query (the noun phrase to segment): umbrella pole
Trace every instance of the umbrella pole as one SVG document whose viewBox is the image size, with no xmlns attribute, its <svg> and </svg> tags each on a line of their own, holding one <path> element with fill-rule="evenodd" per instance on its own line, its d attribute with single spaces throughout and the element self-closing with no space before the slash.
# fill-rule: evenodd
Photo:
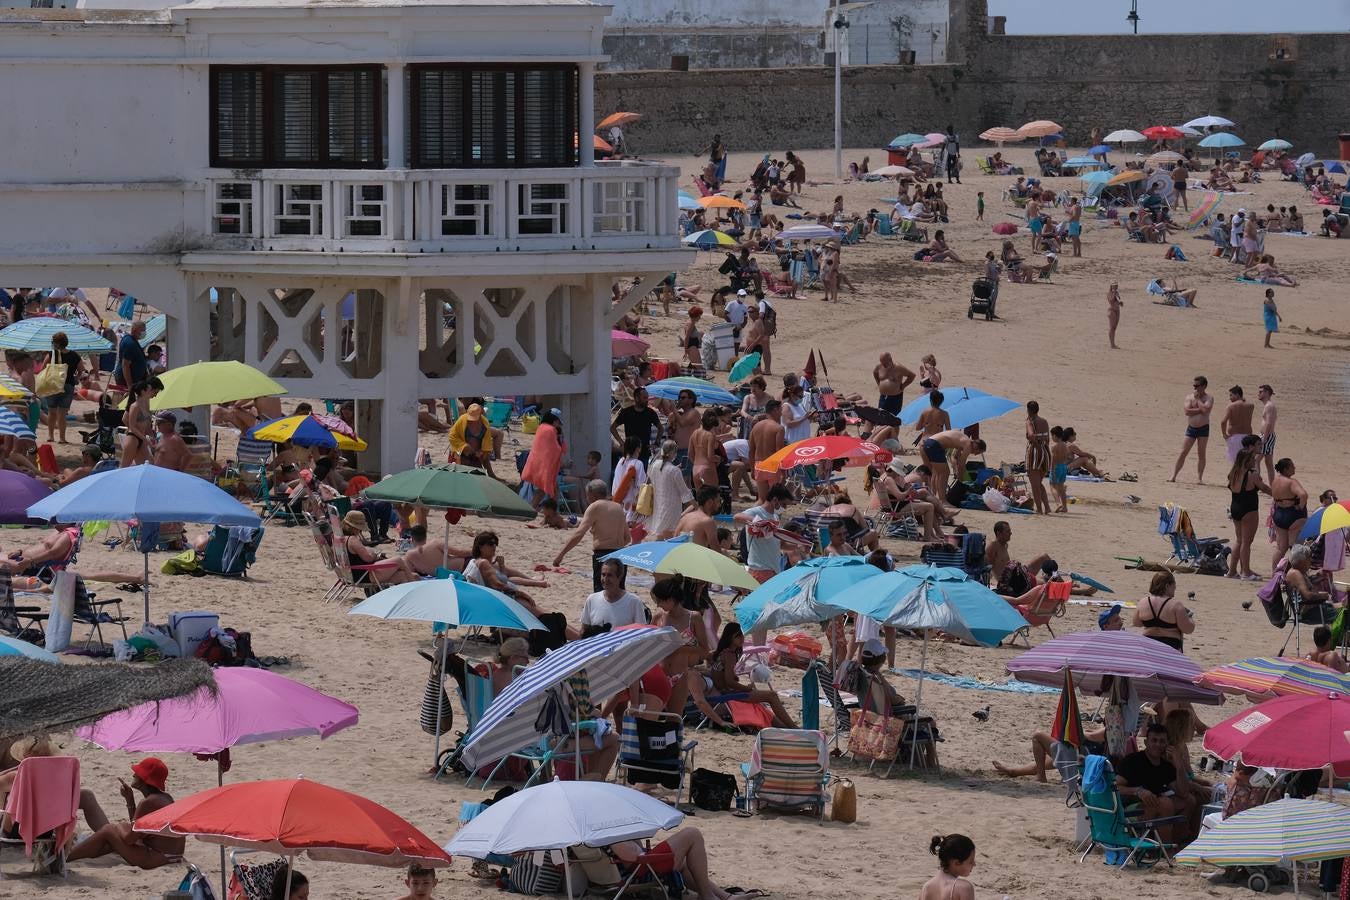
<svg viewBox="0 0 1350 900">
<path fill-rule="evenodd" d="M 442 568 L 448 569 L 448 543 L 450 528 L 450 523 L 447 510 L 445 521 L 445 525 L 443 545 L 443 559 Z"/>
<path fill-rule="evenodd" d="M 570 875 L 570 854 L 566 847 L 561 851 L 564 857 L 564 876 L 566 884 L 566 889 L 568 900 L 572 900 L 573 896 Z"/>
<path fill-rule="evenodd" d="M 925 628 L 921 659 L 920 674 L 916 694 L 915 711 L 914 734 L 911 740 L 911 751 L 909 765 L 912 770 L 915 764 L 919 731 L 919 720 L 921 713 L 922 686 L 926 669 L 926 654 L 929 636 L 929 631 Z"/>
<path fill-rule="evenodd" d="M 225 847 L 222 843 L 219 848 L 220 857 L 221 897 L 224 898 L 228 896 L 228 887 L 226 877 L 226 860 Z M 218 787 L 223 787 L 223 768 L 220 760 L 218 757 L 217 779 Z"/>
<path fill-rule="evenodd" d="M 291 893 L 291 889 L 294 858 L 293 854 L 286 856 L 287 874 L 283 896 L 284 900 L 289 900 Z"/>
<path fill-rule="evenodd" d="M 143 552 L 143 559 L 144 564 L 143 575 L 143 591 L 144 613 L 144 623 L 149 625 L 150 621 L 149 579 L 149 569 L 148 552 Z"/>
<path fill-rule="evenodd" d="M 436 734 L 434 740 L 433 779 L 437 779 L 439 774 L 439 751 L 442 728 L 442 719 L 444 704 L 438 695 L 437 701 Z M 444 687 L 444 676 L 448 650 L 448 634 L 441 634 L 441 650 L 437 681 L 438 689 L 443 695 Z"/>
</svg>

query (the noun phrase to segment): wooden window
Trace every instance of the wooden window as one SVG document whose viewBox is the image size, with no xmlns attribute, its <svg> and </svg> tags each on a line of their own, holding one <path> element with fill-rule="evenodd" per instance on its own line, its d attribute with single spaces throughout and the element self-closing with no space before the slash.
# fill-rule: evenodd
<svg viewBox="0 0 1350 900">
<path fill-rule="evenodd" d="M 211 68 L 211 165 L 219 167 L 312 167 L 379 168 L 383 166 L 382 68 L 376 67 L 250 67 L 216 66 Z"/>
<path fill-rule="evenodd" d="M 571 166 L 577 164 L 577 67 L 568 64 L 529 67 L 454 65 L 423 65 L 410 67 L 410 119 L 412 127 L 412 166 L 420 168 L 499 168 Z"/>
</svg>

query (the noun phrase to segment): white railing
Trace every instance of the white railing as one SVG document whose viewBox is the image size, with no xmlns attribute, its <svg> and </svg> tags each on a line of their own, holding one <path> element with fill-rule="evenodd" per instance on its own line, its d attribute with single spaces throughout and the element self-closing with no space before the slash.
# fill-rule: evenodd
<svg viewBox="0 0 1350 900">
<path fill-rule="evenodd" d="M 591 167 L 495 170 L 263 170 L 240 172 L 213 171 L 207 178 L 206 233 L 218 239 L 222 249 L 430 251 L 481 250 L 619 249 L 678 246 L 677 168 L 647 163 L 614 160 Z"/>
</svg>

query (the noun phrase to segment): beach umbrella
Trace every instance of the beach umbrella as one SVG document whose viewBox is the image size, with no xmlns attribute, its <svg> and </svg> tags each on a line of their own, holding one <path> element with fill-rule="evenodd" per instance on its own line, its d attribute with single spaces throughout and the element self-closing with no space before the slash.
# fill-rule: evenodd
<svg viewBox="0 0 1350 900">
<path fill-rule="evenodd" d="M 615 559 L 627 566 L 658 574 L 676 574 L 711 583 L 754 590 L 760 584 L 736 561 L 718 551 L 693 543 L 687 534 L 669 540 L 644 542 L 627 546 L 601 557 L 602 561 Z"/>
<path fill-rule="evenodd" d="M 734 383 L 739 382 L 750 376 L 761 363 L 762 355 L 758 352 L 753 352 L 743 356 L 735 362 L 728 374 L 728 380 Z"/>
<path fill-rule="evenodd" d="M 816 224 L 804 224 L 792 226 L 778 233 L 778 237 L 789 240 L 823 240 L 836 239 L 840 236 L 836 230 L 828 226 Z"/>
<path fill-rule="evenodd" d="M 531 505 L 503 483 L 491 477 L 481 468 L 459 464 L 449 463 L 410 469 L 381 480 L 365 489 L 364 494 L 367 498 L 397 503 L 418 504 L 429 508 L 463 510 L 483 517 L 527 521 L 534 519 L 537 514 Z M 448 540 L 449 522 L 447 518 L 446 535 Z"/>
<path fill-rule="evenodd" d="M 32 522 L 27 512 L 28 508 L 51 494 L 52 490 L 47 484 L 23 473 L 11 470 L 0 470 L 0 524 L 28 524 Z"/>
<path fill-rule="evenodd" d="M 1272 151 L 1291 150 L 1293 145 L 1289 142 L 1282 139 L 1274 138 L 1266 141 L 1259 145 L 1257 149 L 1263 151 Z"/>
<path fill-rule="evenodd" d="M 611 349 L 613 357 L 642 356 L 650 347 L 650 343 L 639 336 L 612 328 L 611 333 Z"/>
<path fill-rule="evenodd" d="M 1248 809 L 1220 821 L 1213 827 L 1202 831 L 1198 839 L 1176 854 L 1175 860 L 1182 865 L 1196 865 L 1204 861 L 1220 867 L 1243 866 L 1287 866 L 1293 869 L 1295 896 L 1298 896 L 1298 863 L 1332 859 L 1350 855 L 1350 807 L 1321 800 L 1286 797 L 1275 802 Z"/>
<path fill-rule="evenodd" d="M 596 124 L 596 130 L 608 129 L 617 126 L 622 127 L 633 123 L 641 119 L 641 114 L 633 112 L 623 112 L 622 111 L 612 113 L 605 117 Z"/>
<path fill-rule="evenodd" d="M 1319 769 L 1330 766 L 1337 778 L 1350 777 L 1350 694 L 1332 693 L 1328 695 L 1288 695 L 1269 700 L 1209 728 L 1204 735 L 1204 748 L 1225 760 L 1237 757 L 1246 765 L 1283 769 Z"/>
<path fill-rule="evenodd" d="M 698 198 L 697 201 L 704 209 L 738 209 L 743 210 L 747 207 L 742 202 L 733 198 L 720 195 L 711 195 Z"/>
<path fill-rule="evenodd" d="M 1211 115 L 1206 115 L 1191 120 L 1185 123 L 1184 127 L 1195 128 L 1213 128 L 1232 127 L 1235 123 L 1225 118 Z"/>
<path fill-rule="evenodd" d="M 21 440 L 36 440 L 36 436 L 25 420 L 7 408 L 0 407 L 0 436 L 14 437 Z"/>
<path fill-rule="evenodd" d="M 1172 126 L 1156 125 L 1143 129 L 1142 133 L 1147 139 L 1155 141 L 1170 140 L 1176 140 L 1185 137 L 1185 133 L 1179 129 Z"/>
<path fill-rule="evenodd" d="M 1305 152 L 1298 157 L 1295 161 L 1295 165 L 1299 167 L 1305 167 L 1316 161 L 1315 155 L 1311 152 Z"/>
<path fill-rule="evenodd" d="M 923 143 L 926 139 L 926 135 L 913 133 L 904 133 L 894 138 L 888 145 L 888 149 L 906 149 L 914 145 Z"/>
<path fill-rule="evenodd" d="M 526 667 L 494 699 L 460 747 L 460 759 L 468 769 L 473 770 L 532 744 L 541 736 L 535 725 L 550 689 L 584 669 L 592 697 L 607 698 L 627 688 L 642 675 L 683 644 L 683 637 L 671 627 L 638 626 L 619 629 L 569 643 L 549 652 Z"/>
<path fill-rule="evenodd" d="M 1215 192 L 1206 192 L 1192 210 L 1186 222 L 1186 228 L 1191 229 L 1198 227 L 1208 219 L 1218 208 L 1222 202 L 1222 194 Z"/>
<path fill-rule="evenodd" d="M 1197 684 L 1230 693 L 1241 693 L 1256 700 L 1262 700 L 1289 695 L 1325 696 L 1335 692 L 1350 693 L 1350 678 L 1328 667 L 1310 661 L 1283 657 L 1254 657 L 1208 669 L 1197 680 Z"/>
<path fill-rule="evenodd" d="M 952 428 L 962 429 L 986 420 L 1001 416 L 1021 405 L 1009 399 L 988 394 L 978 389 L 965 387 L 942 388 L 943 401 L 941 408 L 949 414 Z M 931 407 L 929 395 L 923 394 L 904 406 L 899 415 L 902 424 L 908 425 L 916 423 L 923 411 Z"/>
<path fill-rule="evenodd" d="M 140 341 L 146 345 L 160 341 L 165 337 L 167 330 L 167 314 L 159 314 L 146 320 L 145 325 L 145 331 Z"/>
<path fill-rule="evenodd" d="M 152 411 L 225 403 L 265 396 L 279 396 L 287 393 L 286 388 L 253 367 L 233 360 L 222 360 L 196 363 L 165 371 L 158 376 L 165 387 L 151 401 Z M 120 406 L 125 409 L 126 400 Z"/>
<path fill-rule="evenodd" d="M 1087 741 L 1083 731 L 1071 669 L 1065 668 L 1064 673 L 1064 681 L 1050 732 L 1052 739 L 1072 746 L 1076 749 L 1082 749 Z"/>
<path fill-rule="evenodd" d="M 1224 701 L 1220 692 L 1198 686 L 1194 682 L 1202 673 L 1198 666 L 1182 653 L 1158 641 L 1130 632 L 1089 631 L 1060 636 L 1038 646 L 1009 661 L 1006 668 L 1019 680 L 1052 687 L 1060 685 L 1064 668 L 1071 668 L 1079 688 L 1096 694 L 1101 690 L 1104 676 L 1132 679 L 1142 700 L 1159 700 L 1165 698 L 1215 705 Z"/>
<path fill-rule="evenodd" d="M 891 452 L 871 442 L 845 435 L 821 435 L 787 445 L 756 464 L 755 470 L 767 473 L 772 473 L 802 465 L 810 465 L 827 461 L 844 460 L 846 465 L 867 465 L 874 461 L 880 464 L 889 463 L 892 457 Z"/>
<path fill-rule="evenodd" d="M 1245 146 L 1245 141 L 1238 136 L 1227 132 L 1216 132 L 1205 137 L 1199 142 L 1199 146 L 1206 148 L 1228 148 Z"/>
<path fill-rule="evenodd" d="M 1178 131 L 1182 133 L 1183 137 L 1200 137 L 1203 133 L 1195 128 L 1187 125 L 1181 125 L 1179 126 L 1175 126 Z"/>
<path fill-rule="evenodd" d="M 1091 156 L 1082 156 L 1069 159 L 1061 164 L 1063 168 L 1090 168 L 1101 167 L 1104 165 L 1101 161 Z"/>
<path fill-rule="evenodd" d="M 277 443 L 289 441 L 300 447 L 336 448 L 344 450 L 362 451 L 368 448 L 364 440 L 350 436 L 325 425 L 314 415 L 294 415 L 271 420 L 257 425 L 244 434 L 246 438 Z"/>
<path fill-rule="evenodd" d="M 1104 138 L 1104 143 L 1110 144 L 1115 143 L 1123 144 L 1144 142 L 1148 140 L 1146 136 L 1140 132 L 1128 129 L 1113 131 Z"/>
<path fill-rule="evenodd" d="M 862 555 L 833 556 L 813 557 L 773 576 L 741 600 L 735 607 L 736 616 L 746 633 L 756 628 L 769 629 L 824 621 L 842 613 L 843 609 L 830 604 L 833 597 L 855 584 L 876 576 L 881 570 L 869 564 Z"/>
<path fill-rule="evenodd" d="M 22 657 L 43 662 L 60 664 L 61 660 L 54 654 L 29 642 L 18 639 L 0 635 L 0 657 Z"/>
<path fill-rule="evenodd" d="M 24 385 L 5 374 L 0 373 L 0 400 L 32 399 L 33 395 Z"/>
<path fill-rule="evenodd" d="M 702 208 L 693 196 L 684 191 L 680 191 L 677 195 L 677 200 L 678 208 L 682 210 L 698 210 Z"/>
<path fill-rule="evenodd" d="M 58 490 L 28 508 L 29 517 L 49 522 L 76 523 L 95 521 L 136 519 L 142 526 L 152 523 L 181 522 L 256 527 L 262 525 L 259 517 L 220 488 L 201 478 L 148 463 L 89 475 Z M 149 546 L 143 543 L 144 572 L 143 582 L 144 622 L 150 622 L 149 575 Z"/>
<path fill-rule="evenodd" d="M 1104 155 L 1115 149 L 1104 143 L 1091 147 L 1087 152 L 1091 155 Z"/>
<path fill-rule="evenodd" d="M 944 144 L 946 140 L 946 133 L 937 132 L 927 133 L 924 137 L 924 141 L 916 145 L 921 149 L 928 149 L 935 148 Z"/>
<path fill-rule="evenodd" d="M 1059 134 L 1063 131 L 1061 126 L 1049 120 L 1037 120 L 1027 123 L 1016 129 L 1021 137 L 1046 137 Z"/>
<path fill-rule="evenodd" d="M 1108 185 L 1117 185 L 1131 183 L 1141 181 L 1146 177 L 1144 172 L 1137 170 L 1128 170 L 1112 176 L 1106 183 Z"/>
<path fill-rule="evenodd" d="M 606 153 L 612 153 L 615 149 L 609 142 L 597 135 L 593 135 L 592 139 L 593 143 L 593 148 L 598 151 Z"/>
<path fill-rule="evenodd" d="M 682 239 L 682 243 L 701 249 L 710 250 L 722 247 L 733 247 L 738 246 L 736 241 L 732 237 L 722 232 L 710 229 L 705 229 L 690 234 Z"/>
<path fill-rule="evenodd" d="M 1089 184 L 1102 184 L 1109 183 L 1112 178 L 1117 174 L 1114 170 L 1108 169 L 1082 173 L 1079 176 L 1080 180 Z"/>
<path fill-rule="evenodd" d="M 1169 150 L 1154 153 L 1147 157 L 1146 162 L 1152 166 L 1169 165 L 1184 162 L 1185 158 L 1182 154 Z"/>
<path fill-rule="evenodd" d="M 690 376 L 676 376 L 651 383 L 645 387 L 649 396 L 667 400 L 676 400 L 681 390 L 692 390 L 697 401 L 700 405 L 723 405 L 732 406 L 739 405 L 740 399 L 729 391 L 708 381 Z"/>
<path fill-rule="evenodd" d="M 1326 507 L 1320 508 L 1313 514 L 1319 518 L 1317 535 L 1324 534 L 1344 528 L 1350 528 L 1350 501 L 1341 501 Z"/>
<path fill-rule="evenodd" d="M 1336 160 L 1327 159 L 1321 161 L 1321 166 L 1324 167 L 1327 173 L 1338 174 L 1347 174 L 1347 166 L 1345 162 Z"/>
<path fill-rule="evenodd" d="M 890 164 L 874 170 L 869 174 L 888 177 L 895 176 L 904 176 L 909 177 L 915 174 L 912 170 L 905 166 L 893 164 Z"/>
<path fill-rule="evenodd" d="M 110 352 L 113 348 L 112 343 L 96 332 L 74 322 L 48 316 L 40 316 L 21 320 L 0 330 L 0 348 L 38 353 L 50 351 L 52 347 L 52 336 L 59 332 L 65 333 L 68 339 L 68 349 L 78 354 L 92 354 Z"/>
<path fill-rule="evenodd" d="M 1008 142 L 1020 142 L 1025 137 L 1016 129 L 1000 126 L 989 129 L 979 135 L 982 140 L 991 141 L 1001 145 Z"/>
</svg>

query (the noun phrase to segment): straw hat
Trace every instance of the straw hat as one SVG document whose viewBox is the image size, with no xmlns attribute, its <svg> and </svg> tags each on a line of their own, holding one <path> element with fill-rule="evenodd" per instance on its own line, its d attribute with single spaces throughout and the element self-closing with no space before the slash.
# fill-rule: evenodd
<svg viewBox="0 0 1350 900">
<path fill-rule="evenodd" d="M 54 754 L 54 749 L 47 734 L 23 736 L 11 744 L 9 752 L 10 756 L 17 762 L 29 757 L 46 757 Z"/>
<path fill-rule="evenodd" d="M 479 404 L 475 403 L 468 406 L 465 414 L 470 421 L 476 422 L 481 420 L 483 413 L 483 407 Z"/>
<path fill-rule="evenodd" d="M 363 513 L 358 510 L 351 510 L 345 514 L 342 520 L 343 531 L 352 534 L 358 534 L 365 530 L 368 526 L 368 521 Z"/>
</svg>

